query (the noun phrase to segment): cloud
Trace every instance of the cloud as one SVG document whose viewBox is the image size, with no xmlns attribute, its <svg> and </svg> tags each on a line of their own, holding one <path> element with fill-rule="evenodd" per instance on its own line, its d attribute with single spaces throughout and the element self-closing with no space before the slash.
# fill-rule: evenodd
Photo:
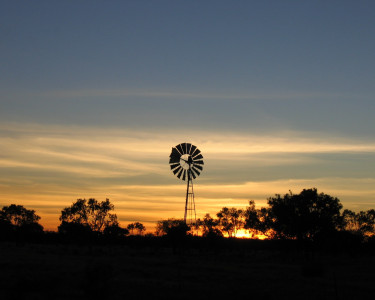
<svg viewBox="0 0 375 300">
<path fill-rule="evenodd" d="M 226 131 L 220 134 L 214 131 L 202 131 L 198 132 L 174 130 L 160 132 L 155 128 L 148 131 L 117 128 L 108 129 L 74 126 L 46 126 L 35 124 L 0 124 L 0 142 L 2 146 L 0 157 L 0 201 L 5 204 L 18 203 L 38 210 L 45 225 L 52 229 L 57 227 L 59 212 L 78 198 L 111 199 L 115 205 L 116 211 L 123 223 L 137 220 L 152 223 L 162 218 L 182 216 L 186 185 L 171 173 L 168 164 L 168 157 L 172 146 L 185 141 L 195 143 L 203 152 L 205 163 L 203 173 L 195 183 L 197 210 L 200 217 L 206 212 L 214 214 L 223 206 L 245 207 L 251 198 L 261 206 L 266 204 L 266 199 L 276 193 L 287 193 L 289 189 L 296 193 L 305 188 L 317 187 L 320 191 L 339 197 L 348 209 L 372 209 L 375 196 L 373 170 L 375 166 L 375 141 L 353 140 L 316 134 L 308 136 L 302 132 L 285 132 L 272 135 L 255 135 Z"/>
<path fill-rule="evenodd" d="M 111 130 L 96 128 L 52 126 L 27 125 L 24 129 L 19 126 L 0 126 L 0 141 L 3 146 L 0 161 L 2 168 L 17 170 L 22 174 L 22 170 L 38 172 L 52 172 L 62 179 L 68 174 L 83 181 L 88 178 L 107 178 L 116 181 L 122 178 L 132 178 L 133 182 L 137 178 L 151 184 L 152 180 L 169 182 L 166 178 L 171 176 L 167 163 L 171 147 L 183 141 L 177 140 L 175 136 L 184 136 L 186 140 L 195 144 L 203 151 L 206 163 L 205 174 L 206 183 L 233 178 L 238 181 L 243 174 L 249 174 L 241 181 L 256 180 L 257 173 L 264 180 L 265 170 L 272 171 L 269 176 L 284 172 L 288 173 L 286 165 L 295 172 L 297 167 L 306 167 L 318 177 L 319 167 L 324 171 L 324 164 L 334 164 L 340 160 L 346 160 L 334 168 L 340 171 L 347 171 L 351 168 L 356 170 L 356 164 L 365 167 L 375 154 L 375 142 L 313 136 L 307 138 L 299 133 L 285 132 L 283 136 L 263 136 L 225 132 L 220 133 L 205 131 L 197 133 L 174 131 L 158 133 L 151 131 L 116 129 Z M 363 157 L 362 161 L 357 161 L 359 156 Z M 249 179 L 250 172 L 254 172 Z"/>
</svg>

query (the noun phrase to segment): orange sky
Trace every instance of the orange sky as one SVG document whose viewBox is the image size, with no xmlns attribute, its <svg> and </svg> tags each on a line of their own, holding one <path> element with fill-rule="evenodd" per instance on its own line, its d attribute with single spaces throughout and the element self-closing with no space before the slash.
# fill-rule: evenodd
<svg viewBox="0 0 375 300">
<path fill-rule="evenodd" d="M 375 188 L 375 179 L 369 176 L 375 149 L 375 144 L 363 144 L 343 139 L 334 140 L 322 137 L 302 138 L 296 133 L 290 132 L 279 134 L 275 137 L 225 133 L 197 132 L 183 132 L 184 141 L 177 139 L 174 133 L 161 133 L 123 130 L 116 128 L 106 130 L 81 127 L 57 126 L 47 127 L 35 124 L 23 127 L 3 123 L 0 127 L 3 133 L 0 138 L 2 144 L 0 194 L 1 205 L 20 204 L 42 216 L 41 223 L 47 230 L 56 230 L 62 208 L 69 206 L 78 198 L 95 198 L 100 201 L 109 198 L 113 204 L 122 226 L 134 221 L 142 222 L 151 232 L 159 219 L 183 217 L 186 186 L 186 182 L 177 179 L 169 169 L 168 161 L 171 148 L 177 144 L 186 141 L 197 145 L 202 152 L 205 163 L 203 172 L 194 183 L 197 217 L 202 218 L 206 212 L 214 216 L 223 206 L 243 208 L 253 199 L 259 207 L 266 205 L 266 199 L 276 193 L 284 194 L 291 190 L 297 194 L 304 188 L 316 187 L 319 191 L 338 197 L 346 208 L 356 210 L 374 208 Z"/>
</svg>

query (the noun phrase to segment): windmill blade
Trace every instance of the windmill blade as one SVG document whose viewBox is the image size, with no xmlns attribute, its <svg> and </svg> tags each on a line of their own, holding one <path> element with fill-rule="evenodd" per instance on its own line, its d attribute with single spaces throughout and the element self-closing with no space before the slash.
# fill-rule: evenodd
<svg viewBox="0 0 375 300">
<path fill-rule="evenodd" d="M 181 165 L 178 163 L 174 163 L 176 164 L 171 164 L 170 166 L 171 170 L 172 170 L 177 167 Z"/>
<path fill-rule="evenodd" d="M 179 163 L 180 161 L 180 157 L 175 156 L 171 156 L 169 162 L 171 164 Z"/>
<path fill-rule="evenodd" d="M 194 165 L 192 166 L 200 170 L 201 172 L 203 169 L 203 167 L 199 165 Z"/>
<path fill-rule="evenodd" d="M 182 154 L 186 154 L 187 153 L 186 149 L 187 147 L 187 143 L 182 143 L 181 145 L 183 152 Z"/>
<path fill-rule="evenodd" d="M 175 148 L 174 146 L 172 149 L 172 152 L 174 148 L 176 151 L 174 153 L 177 155 L 181 156 L 182 155 L 180 149 L 179 150 L 177 146 L 180 146 L 178 144 Z"/>
<path fill-rule="evenodd" d="M 181 179 L 182 172 L 184 171 L 182 167 L 177 175 L 177 177 Z"/>
<path fill-rule="evenodd" d="M 184 151 L 182 147 L 182 144 L 180 144 L 176 146 L 176 148 L 179 152 L 181 156 L 182 155 L 184 154 Z"/>
<path fill-rule="evenodd" d="M 203 160 L 197 160 L 199 161 L 195 161 L 192 163 L 197 164 L 204 165 L 204 164 Z"/>
<path fill-rule="evenodd" d="M 196 155 L 194 158 L 193 156 L 193 162 L 195 160 L 199 160 L 203 159 L 203 158 L 202 154 L 200 154 Z"/>
<path fill-rule="evenodd" d="M 169 163 L 179 163 L 181 155 L 180 154 L 177 150 L 176 148 L 172 148 L 172 151 L 170 155 L 170 159 Z"/>
<path fill-rule="evenodd" d="M 196 148 L 194 152 L 191 154 L 193 157 L 199 154 L 200 153 L 202 152 L 197 148 Z"/>
<path fill-rule="evenodd" d="M 173 172 L 176 176 L 176 173 L 180 171 L 182 168 L 183 167 L 179 166 L 174 170 L 173 171 Z"/>
<path fill-rule="evenodd" d="M 178 157 L 182 156 L 181 155 L 175 147 L 173 147 L 171 152 L 170 157 L 174 156 Z"/>
<path fill-rule="evenodd" d="M 198 148 L 194 145 L 191 145 L 191 148 L 189 153 L 187 154 L 193 155 L 191 154 L 195 152 L 194 151 Z"/>
<path fill-rule="evenodd" d="M 187 149 L 186 154 L 189 154 L 192 146 L 192 144 L 188 143 L 187 144 Z"/>
<path fill-rule="evenodd" d="M 194 178 L 192 179 L 196 179 L 196 176 L 192 170 L 190 170 L 189 174 Z"/>
<path fill-rule="evenodd" d="M 170 156 L 179 156 L 180 154 L 176 148 L 174 147 L 173 146 L 171 152 Z"/>
<path fill-rule="evenodd" d="M 183 176 L 182 180 L 184 180 L 185 182 L 186 178 L 186 170 L 183 171 Z"/>
<path fill-rule="evenodd" d="M 200 174 L 200 173 L 193 165 L 192 169 L 197 175 L 198 177 Z"/>
</svg>

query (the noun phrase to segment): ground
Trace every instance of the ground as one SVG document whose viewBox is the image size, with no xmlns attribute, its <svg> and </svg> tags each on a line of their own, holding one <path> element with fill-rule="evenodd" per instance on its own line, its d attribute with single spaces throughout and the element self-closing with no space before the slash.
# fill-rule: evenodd
<svg viewBox="0 0 375 300">
<path fill-rule="evenodd" d="M 135 246 L 122 245 L 33 244 L 29 243 L 1 242 L 0 247 L 0 299 L 7 299 L 192 299 L 242 299 L 373 299 L 375 293 L 374 278 L 375 256 L 368 254 L 321 254 L 263 249 L 248 247 L 244 249 L 234 248 L 218 249 L 193 247 L 189 248 L 184 247 L 139 245 Z"/>
</svg>

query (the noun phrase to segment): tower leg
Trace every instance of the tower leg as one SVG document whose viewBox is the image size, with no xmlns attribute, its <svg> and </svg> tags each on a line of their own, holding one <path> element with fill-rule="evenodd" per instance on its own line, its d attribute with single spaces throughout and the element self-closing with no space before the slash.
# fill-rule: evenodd
<svg viewBox="0 0 375 300">
<path fill-rule="evenodd" d="M 186 195 L 185 210 L 184 219 L 185 223 L 189 226 L 192 226 L 196 224 L 196 214 L 195 205 L 194 194 L 192 177 L 189 172 L 188 176 L 187 189 Z"/>
<path fill-rule="evenodd" d="M 189 191 L 190 181 L 190 177 L 188 176 L 187 186 L 186 197 L 185 207 L 184 218 L 185 223 L 187 224 L 187 215 L 189 200 Z"/>
</svg>

